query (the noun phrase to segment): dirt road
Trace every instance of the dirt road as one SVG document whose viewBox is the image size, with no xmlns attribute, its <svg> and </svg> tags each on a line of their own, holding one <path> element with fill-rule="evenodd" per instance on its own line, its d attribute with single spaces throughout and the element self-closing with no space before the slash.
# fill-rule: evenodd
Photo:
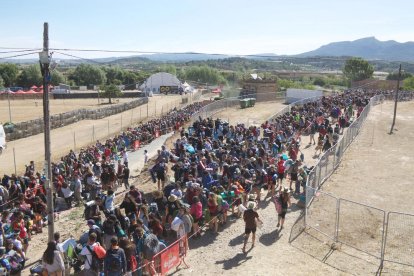
<svg viewBox="0 0 414 276">
<path fill-rule="evenodd" d="M 102 140 L 113 135 L 121 132 L 121 126 L 123 130 L 129 126 L 147 119 L 147 109 L 148 111 L 148 117 L 151 118 L 166 112 L 175 107 L 179 107 L 180 95 L 169 95 L 167 96 L 157 96 L 151 97 L 149 103 L 122 113 L 98 120 L 85 120 L 60 128 L 51 131 L 51 139 L 52 159 L 55 160 L 68 153 L 71 148 L 77 150 L 92 143 L 97 140 Z M 7 148 L 0 157 L 0 162 L 1 174 L 10 174 L 15 172 L 14 164 L 13 147 L 15 152 L 17 173 L 24 172 L 25 165 L 34 159 L 37 170 L 41 171 L 43 167 L 44 153 L 44 136 L 42 132 L 41 134 L 13 141 L 7 143 Z"/>
</svg>

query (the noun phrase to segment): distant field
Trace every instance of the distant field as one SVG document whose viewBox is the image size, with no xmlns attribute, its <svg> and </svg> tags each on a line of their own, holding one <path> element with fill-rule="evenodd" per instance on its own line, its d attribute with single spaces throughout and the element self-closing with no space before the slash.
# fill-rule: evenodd
<svg viewBox="0 0 414 276">
<path fill-rule="evenodd" d="M 25 100 L 10 100 L 12 122 L 16 123 L 19 122 L 26 121 L 39 118 L 43 116 L 43 107 L 41 99 L 29 99 Z M 95 109 L 101 107 L 108 106 L 101 103 L 106 103 L 109 101 L 106 99 L 100 99 L 100 104 L 98 104 L 98 99 L 50 99 L 50 114 L 56 114 L 70 111 L 83 108 L 90 109 Z M 7 100 L 0 100 L 0 122 L 4 123 L 9 121 L 9 109 Z M 114 103 L 122 103 L 131 101 L 136 98 L 121 98 L 113 100 Z"/>
</svg>

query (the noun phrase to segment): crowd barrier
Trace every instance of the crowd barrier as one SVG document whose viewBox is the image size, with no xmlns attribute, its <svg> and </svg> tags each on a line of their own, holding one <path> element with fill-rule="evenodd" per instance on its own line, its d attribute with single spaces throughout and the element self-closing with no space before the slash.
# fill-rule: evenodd
<svg viewBox="0 0 414 276">
<path fill-rule="evenodd" d="M 357 119 L 347 128 L 339 141 L 322 155 L 317 164 L 309 174 L 307 179 L 306 188 L 305 231 L 312 229 L 322 234 L 335 242 L 341 243 L 365 253 L 380 260 L 379 269 L 383 268 L 384 261 L 410 266 L 414 266 L 414 255 L 412 251 L 414 247 L 414 241 L 411 237 L 414 230 L 414 214 L 391 212 L 361 203 L 337 197 L 329 193 L 320 190 L 324 182 L 329 178 L 339 165 L 347 149 L 359 133 L 372 107 L 386 100 L 395 100 L 395 93 L 378 94 L 373 97 Z M 414 92 L 405 92 L 399 92 L 398 101 L 410 101 L 414 99 Z"/>
</svg>

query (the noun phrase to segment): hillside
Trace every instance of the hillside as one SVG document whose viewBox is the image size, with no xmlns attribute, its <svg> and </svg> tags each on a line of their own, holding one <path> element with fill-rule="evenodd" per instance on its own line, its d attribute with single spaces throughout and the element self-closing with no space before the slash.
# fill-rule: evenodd
<svg viewBox="0 0 414 276">
<path fill-rule="evenodd" d="M 393 40 L 385 41 L 381 41 L 373 37 L 369 37 L 351 41 L 334 42 L 323 46 L 315 50 L 296 55 L 300 57 L 321 56 L 354 56 L 361 57 L 366 59 L 375 60 L 402 61 L 414 61 L 414 42 L 410 42 L 400 43 Z"/>
</svg>

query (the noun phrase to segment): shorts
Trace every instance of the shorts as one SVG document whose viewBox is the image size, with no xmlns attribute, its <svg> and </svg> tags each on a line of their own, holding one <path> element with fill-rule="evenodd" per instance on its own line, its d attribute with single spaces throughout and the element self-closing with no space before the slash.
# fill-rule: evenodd
<svg viewBox="0 0 414 276">
<path fill-rule="evenodd" d="M 156 175 L 158 180 L 165 181 L 165 173 L 157 173 Z"/>
<path fill-rule="evenodd" d="M 29 238 L 24 238 L 22 241 L 23 244 L 25 245 L 29 245 Z"/>
<path fill-rule="evenodd" d="M 251 228 L 247 228 L 246 226 L 245 230 L 245 234 L 248 235 L 251 233 L 254 233 L 252 234 L 256 233 L 256 229 L 258 228 L 255 227 Z"/>
<path fill-rule="evenodd" d="M 284 173 L 277 173 L 278 176 L 277 179 L 282 179 L 280 180 L 284 179 Z"/>
<path fill-rule="evenodd" d="M 201 217 L 197 218 L 193 215 L 192 216 L 194 225 L 195 224 L 199 223 L 199 221 L 203 218 Z"/>
<path fill-rule="evenodd" d="M 278 215 L 280 218 L 285 219 L 286 213 L 288 212 L 285 211 L 283 211 L 279 214 Z"/>
<path fill-rule="evenodd" d="M 298 179 L 298 174 L 296 173 L 290 173 L 290 177 L 291 181 L 297 181 Z"/>
</svg>

